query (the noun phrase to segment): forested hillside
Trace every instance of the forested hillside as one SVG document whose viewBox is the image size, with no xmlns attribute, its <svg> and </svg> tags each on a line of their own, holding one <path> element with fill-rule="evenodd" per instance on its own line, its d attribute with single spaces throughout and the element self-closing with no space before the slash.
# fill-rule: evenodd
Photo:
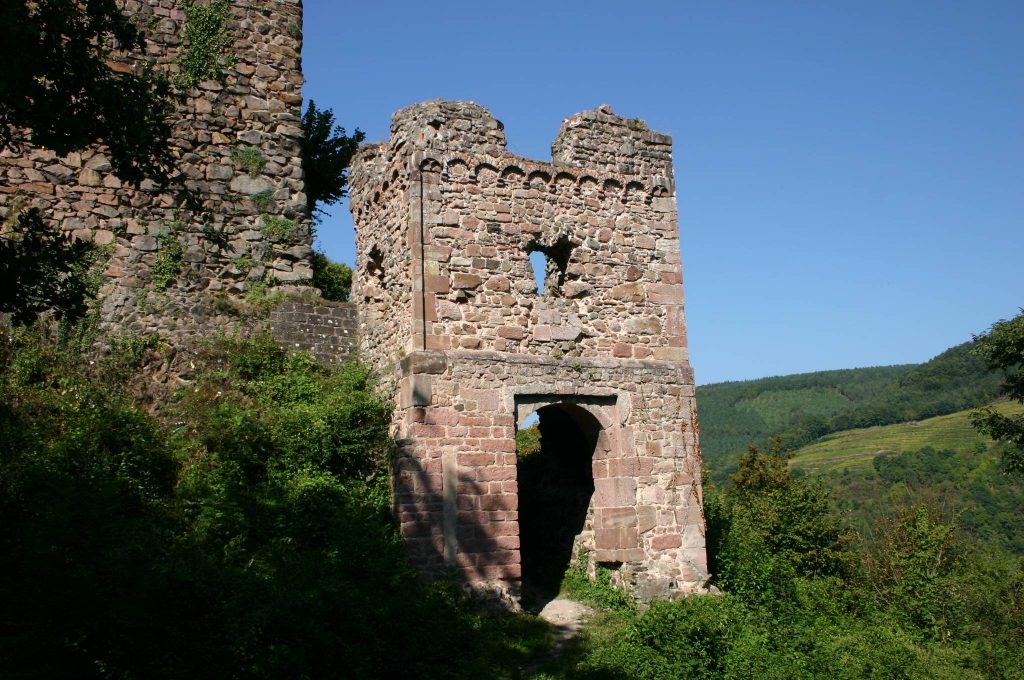
<svg viewBox="0 0 1024 680">
<path fill-rule="evenodd" d="M 831 432 L 924 419 L 986 404 L 997 396 L 1002 377 L 1000 373 L 987 369 L 985 361 L 971 352 L 972 343 L 965 343 L 947 350 L 924 364 L 839 370 L 716 384 L 698 387 L 697 394 L 704 459 L 712 480 L 721 483 L 727 478 L 741 455 L 751 443 L 766 447 L 771 437 L 781 437 L 783 451 L 794 450 Z"/>
<path fill-rule="evenodd" d="M 1017 556 L 1024 556 L 1024 479 L 1006 472 L 1000 462 L 1006 444 L 997 444 L 976 429 L 970 421 L 970 410 L 919 421 L 845 431 L 829 435 L 790 454 L 790 465 L 796 474 L 805 474 L 817 478 L 829 489 L 836 507 L 865 540 L 872 540 L 872 526 L 899 507 L 928 506 L 949 516 L 959 518 L 958 527 L 965 535 Z M 1003 401 L 994 405 L 994 412 L 1011 417 L 1024 414 L 1024 405 Z"/>
</svg>

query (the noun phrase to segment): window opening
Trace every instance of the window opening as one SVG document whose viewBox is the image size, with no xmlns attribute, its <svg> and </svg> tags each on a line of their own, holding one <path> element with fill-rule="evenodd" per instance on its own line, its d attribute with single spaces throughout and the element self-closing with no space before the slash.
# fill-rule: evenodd
<svg viewBox="0 0 1024 680">
<path fill-rule="evenodd" d="M 367 284 L 365 298 L 368 300 L 376 297 L 377 293 L 386 289 L 385 278 L 385 274 L 383 266 L 383 256 L 380 250 L 375 246 L 368 252 L 365 270 L 367 275 L 366 280 Z"/>
<path fill-rule="evenodd" d="M 536 292 L 539 296 L 544 294 L 545 284 L 547 273 L 547 258 L 541 251 L 536 250 L 529 253 L 529 260 L 531 265 L 536 286 Z"/>
<path fill-rule="evenodd" d="M 538 295 L 553 296 L 559 296 L 566 278 L 566 274 L 571 256 L 573 245 L 565 235 L 549 245 L 533 242 L 526 248 L 536 283 Z"/>
</svg>

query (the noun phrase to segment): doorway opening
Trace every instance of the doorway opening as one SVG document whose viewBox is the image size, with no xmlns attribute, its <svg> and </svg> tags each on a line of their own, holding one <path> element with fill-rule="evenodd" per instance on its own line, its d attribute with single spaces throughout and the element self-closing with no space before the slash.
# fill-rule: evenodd
<svg viewBox="0 0 1024 680">
<path fill-rule="evenodd" d="M 517 435 L 517 464 L 520 543 L 523 603 L 528 609 L 539 608 L 557 596 L 564 573 L 571 563 L 574 545 L 586 526 L 589 506 L 594 492 L 593 459 L 601 429 L 600 422 L 579 405 L 560 403 L 541 408 L 523 422 Z"/>
</svg>

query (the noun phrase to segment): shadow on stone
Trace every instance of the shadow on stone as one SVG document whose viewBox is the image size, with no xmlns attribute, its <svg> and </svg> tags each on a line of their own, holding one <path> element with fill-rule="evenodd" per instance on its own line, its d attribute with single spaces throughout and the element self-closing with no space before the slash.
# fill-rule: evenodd
<svg viewBox="0 0 1024 680">
<path fill-rule="evenodd" d="M 592 462 L 600 425 L 589 413 L 576 405 L 558 404 L 538 410 L 541 439 L 540 451 L 524 457 L 518 463 L 520 539 L 523 581 L 522 591 L 524 607 L 531 611 L 539 611 L 558 594 L 563 576 L 571 561 L 575 542 L 585 528 L 589 506 L 594 490 Z"/>
</svg>

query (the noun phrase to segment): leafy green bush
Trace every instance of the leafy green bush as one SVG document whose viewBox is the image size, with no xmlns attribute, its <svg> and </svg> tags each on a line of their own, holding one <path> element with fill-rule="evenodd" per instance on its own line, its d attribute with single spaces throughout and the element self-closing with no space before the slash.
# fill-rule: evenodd
<svg viewBox="0 0 1024 680">
<path fill-rule="evenodd" d="M 294 237 L 298 228 L 298 223 L 294 220 L 281 215 L 276 215 L 262 214 L 262 220 L 261 231 L 266 238 L 271 241 L 282 242 L 291 241 Z"/>
<path fill-rule="evenodd" d="M 184 248 L 172 226 L 158 235 L 159 248 L 150 271 L 152 281 L 157 290 L 166 289 L 175 278 L 181 273 L 184 254 Z"/>
<path fill-rule="evenodd" d="M 212 0 L 207 3 L 198 3 L 193 0 L 185 0 L 183 4 L 186 20 L 183 26 L 184 46 L 178 60 L 180 71 L 175 77 L 175 83 L 178 87 L 187 88 L 207 79 L 219 80 L 222 76 L 223 68 L 232 60 L 224 54 L 233 41 L 227 29 L 231 6 L 227 0 Z"/>
<path fill-rule="evenodd" d="M 244 145 L 232 151 L 231 160 L 240 164 L 241 168 L 247 172 L 251 178 L 255 178 L 259 176 L 265 168 L 268 161 L 263 155 L 259 147 L 250 145 Z"/>
<path fill-rule="evenodd" d="M 1021 643 L 1008 643 L 1019 620 L 1017 601 L 1007 590 L 1014 582 L 1014 569 L 1007 565 L 985 574 L 980 560 L 971 568 L 966 549 L 955 544 L 951 527 L 911 513 L 893 524 L 887 549 L 880 554 L 869 553 L 861 569 L 847 532 L 831 513 L 824 489 L 790 476 L 786 459 L 777 449 L 766 455 L 754 448 L 742 460 L 724 493 L 709 488 L 706 501 L 710 566 L 725 596 L 692 598 L 679 603 L 657 603 L 615 640 L 590 649 L 582 664 L 600 676 L 635 678 L 711 677 L 850 678 L 982 677 L 1005 677 Z M 979 615 L 987 605 L 999 614 L 993 616 Z M 993 607 L 993 598 L 1003 597 L 1004 604 Z"/>
<path fill-rule="evenodd" d="M 51 309 L 57 318 L 78 319 L 85 314 L 88 301 L 95 293 L 89 284 L 88 270 L 95 262 L 96 247 L 85 241 L 73 238 L 59 229 L 46 224 L 38 210 L 33 208 L 18 215 L 7 230 L 0 231 L 0 313 L 10 314 L 15 323 L 29 323 L 41 312 Z"/>
<path fill-rule="evenodd" d="M 634 621 L 624 636 L 617 644 L 597 650 L 588 662 L 593 668 L 625 671 L 628 677 L 658 679 L 721 677 L 735 637 L 739 635 L 747 617 L 746 611 L 736 598 L 724 597 L 693 597 L 678 603 L 655 602 L 645 614 Z"/>
<path fill-rule="evenodd" d="M 515 437 L 516 445 L 516 453 L 519 460 L 541 452 L 540 432 L 538 426 L 535 425 L 527 428 L 517 430 Z"/>
<path fill-rule="evenodd" d="M 851 573 L 855 557 L 847 548 L 851 537 L 831 512 L 827 492 L 811 480 L 792 478 L 786 459 L 777 446 L 767 455 L 753 446 L 742 459 L 724 495 L 714 500 L 709 518 L 716 523 L 708 532 L 714 541 L 709 546 L 721 585 L 750 602 L 767 603 L 784 603 L 791 599 L 794 577 L 841 576 Z"/>
<path fill-rule="evenodd" d="M 197 375 L 159 418 L 136 407 L 122 389 L 132 368 L 156 348 L 150 340 L 128 336 L 112 341 L 121 359 L 84 363 L 77 348 L 55 344 L 40 330 L 18 329 L 0 348 L 0 651 L 0 668 L 15 677 L 366 677 L 408 677 L 749 678 L 1018 678 L 1024 645 L 1024 565 L 958 542 L 947 520 L 914 511 L 892 521 L 884 555 L 869 554 L 860 572 L 818 489 L 787 476 L 784 457 L 752 453 L 729 489 L 708 495 L 709 542 L 723 595 L 656 604 L 640 616 L 602 568 L 592 582 L 580 562 L 566 575 L 563 592 L 613 612 L 585 632 L 580 642 L 557 648 L 553 631 L 531 617 L 490 617 L 468 609 L 452 586 L 423 587 L 406 565 L 390 507 L 387 479 L 389 405 L 374 393 L 371 374 L 361 366 L 321 367 L 307 355 L 284 352 L 269 338 L 215 341 L 196 357 Z"/>
<path fill-rule="evenodd" d="M 635 612 L 635 604 L 626 592 L 612 584 L 609 570 L 600 566 L 596 567 L 595 577 L 591 579 L 587 571 L 587 561 L 586 556 L 581 554 L 573 565 L 566 571 L 562 581 L 561 589 L 567 596 L 603 609 L 626 612 Z"/>
</svg>

